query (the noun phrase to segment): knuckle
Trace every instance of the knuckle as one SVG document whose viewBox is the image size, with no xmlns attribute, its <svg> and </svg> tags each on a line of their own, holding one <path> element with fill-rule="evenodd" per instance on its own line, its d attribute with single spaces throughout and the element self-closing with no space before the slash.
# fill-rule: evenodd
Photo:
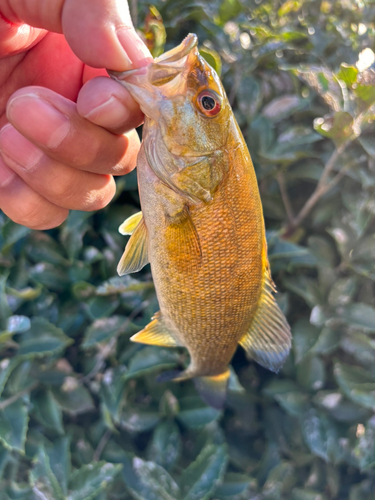
<svg viewBox="0 0 375 500">
<path fill-rule="evenodd" d="M 56 227 L 62 223 L 67 218 L 68 212 L 62 209 L 54 210 L 49 212 L 39 204 L 29 204 L 24 205 L 15 215 L 11 217 L 14 222 L 34 230 L 44 230 Z"/>
</svg>

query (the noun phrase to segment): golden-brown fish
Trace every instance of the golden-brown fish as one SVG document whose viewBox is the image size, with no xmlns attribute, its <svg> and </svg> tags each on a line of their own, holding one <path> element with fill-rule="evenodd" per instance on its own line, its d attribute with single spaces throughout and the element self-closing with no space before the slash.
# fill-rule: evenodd
<svg viewBox="0 0 375 500">
<path fill-rule="evenodd" d="M 249 153 L 217 74 L 198 53 L 196 35 L 189 35 L 178 47 L 166 53 L 144 68 L 112 75 L 128 89 L 146 115 L 142 147 L 138 157 L 138 178 L 142 211 L 124 222 L 120 229 L 123 234 L 132 234 L 118 268 L 120 275 L 136 272 L 150 262 L 160 309 L 148 326 L 131 339 L 136 342 L 164 346 L 185 346 L 192 360 L 185 371 L 165 377 L 176 380 L 194 378 L 198 392 L 207 403 L 220 409 L 225 399 L 229 374 L 228 366 L 239 342 L 253 360 L 274 371 L 278 371 L 290 349 L 291 339 L 289 326 L 272 296 L 273 286 L 269 269 L 262 208 L 254 170 Z"/>
</svg>

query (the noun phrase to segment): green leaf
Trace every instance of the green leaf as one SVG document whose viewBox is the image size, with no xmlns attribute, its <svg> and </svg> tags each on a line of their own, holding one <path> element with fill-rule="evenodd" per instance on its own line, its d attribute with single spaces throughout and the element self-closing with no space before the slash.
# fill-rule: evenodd
<svg viewBox="0 0 375 500">
<path fill-rule="evenodd" d="M 354 138 L 355 136 L 353 117 L 347 112 L 339 111 L 330 115 L 326 115 L 322 118 L 316 118 L 314 121 L 314 129 L 322 135 L 331 139 L 338 145 Z"/>
<path fill-rule="evenodd" d="M 8 304 L 7 296 L 6 294 L 6 290 L 7 276 L 0 276 L 0 331 L 4 329 L 5 331 L 7 323 L 7 319 L 12 315 L 12 312 Z"/>
<path fill-rule="evenodd" d="M 0 411 L 0 443 L 8 449 L 18 451 L 24 454 L 24 449 L 29 418 L 28 417 L 28 410 L 29 398 L 28 396 L 24 396 Z"/>
<path fill-rule="evenodd" d="M 191 396 L 193 397 L 186 397 L 180 400 L 180 411 L 177 416 L 177 419 L 185 426 L 192 429 L 199 428 L 208 424 L 218 419 L 221 413 L 221 411 L 213 408 L 204 404 L 199 397 Z"/>
<path fill-rule="evenodd" d="M 108 340 L 114 336 L 120 335 L 125 332 L 128 326 L 128 321 L 126 316 L 112 316 L 109 318 L 104 318 L 98 319 L 91 324 L 86 330 L 84 334 L 84 339 L 81 347 L 85 349 L 93 347 L 97 344 Z"/>
<path fill-rule="evenodd" d="M 10 359 L 3 359 L 0 363 L 0 397 L 4 389 L 6 383 L 11 373 L 18 364 L 19 360 L 18 360 L 14 358 Z"/>
<path fill-rule="evenodd" d="M 276 272 L 282 269 L 292 270 L 296 267 L 314 267 L 316 264 L 316 259 L 308 249 L 285 240 L 281 239 L 279 235 L 276 231 L 267 231 L 267 240 L 269 248 L 268 249 L 269 259 L 273 272 Z"/>
<path fill-rule="evenodd" d="M 124 397 L 124 389 L 126 381 L 125 374 L 126 376 L 126 369 L 124 366 L 120 366 L 113 369 L 106 370 L 103 375 L 100 393 L 102 402 L 106 407 L 115 423 L 118 423 L 120 416 L 122 404 Z"/>
<path fill-rule="evenodd" d="M 172 349 L 150 346 L 146 346 L 139 350 L 132 358 L 129 364 L 126 378 L 129 379 L 146 375 L 162 370 L 169 369 L 175 367 L 179 360 L 179 355 L 177 351 Z"/>
<path fill-rule="evenodd" d="M 341 339 L 342 333 L 338 330 L 334 330 L 326 327 L 322 329 L 320 334 L 316 342 L 312 348 L 310 352 L 317 354 L 328 354 L 335 350 L 339 345 Z"/>
<path fill-rule="evenodd" d="M 356 459 L 361 470 L 365 471 L 373 468 L 375 464 L 375 420 L 373 416 L 368 422 L 365 428 L 364 427 L 364 432 L 359 435 L 357 442 L 353 450 L 353 453 Z"/>
<path fill-rule="evenodd" d="M 182 443 L 179 429 L 175 422 L 171 420 L 166 420 L 159 423 L 155 429 L 153 435 L 148 451 L 148 457 L 165 469 L 168 470 L 172 469 L 177 461 L 179 459 L 182 447 Z"/>
<path fill-rule="evenodd" d="M 345 395 L 351 400 L 366 408 L 375 409 L 375 379 L 370 373 L 359 367 L 346 365 L 342 363 L 335 363 L 334 368 L 334 376 L 339 386 Z"/>
<path fill-rule="evenodd" d="M 224 474 L 227 461 L 227 454 L 224 446 L 217 446 L 209 443 L 201 452 L 195 460 L 185 469 L 181 475 L 180 483 L 181 487 L 183 500 L 206 500 L 218 485 Z"/>
<path fill-rule="evenodd" d="M 68 377 L 65 382 L 62 388 L 53 388 L 53 395 L 57 402 L 59 404 L 63 411 L 74 416 L 91 411 L 95 408 L 93 400 L 88 390 L 72 377 Z"/>
<path fill-rule="evenodd" d="M 33 405 L 33 414 L 37 421 L 38 421 L 44 426 L 48 429 L 53 431 L 60 435 L 64 434 L 62 419 L 62 414 L 61 410 L 52 394 L 48 389 L 43 391 L 39 391 L 35 394 L 33 396 L 31 401 Z"/>
<path fill-rule="evenodd" d="M 270 102 L 263 108 L 263 116 L 275 123 L 279 122 L 285 119 L 299 110 L 307 106 L 309 101 L 307 99 L 303 99 L 297 95 L 283 95 L 283 96 L 275 98 Z"/>
<path fill-rule="evenodd" d="M 30 268 L 30 275 L 33 279 L 33 280 L 47 288 L 47 289 L 55 292 L 60 293 L 64 291 L 68 288 L 70 284 L 70 280 L 67 274 L 65 269 L 48 263 L 43 262 L 35 265 L 34 267 Z"/>
<path fill-rule="evenodd" d="M 232 19 L 238 15 L 242 10 L 242 6 L 239 0 L 223 0 L 220 5 L 219 11 L 220 19 L 221 23 L 224 23 Z"/>
<path fill-rule="evenodd" d="M 119 305 L 119 301 L 110 296 L 106 297 L 100 297 L 98 296 L 90 298 L 87 302 L 88 308 L 88 313 L 92 320 L 96 320 L 100 318 L 105 318 L 111 316 L 115 312 Z"/>
<path fill-rule="evenodd" d="M 222 65 L 220 55 L 213 49 L 209 48 L 205 46 L 201 46 L 199 50 L 200 55 L 204 58 L 207 62 L 216 72 L 219 76 L 221 75 Z"/>
<path fill-rule="evenodd" d="M 325 391 L 320 391 L 314 396 L 313 400 L 316 405 L 326 411 L 334 419 L 339 422 L 344 422 L 355 423 L 359 421 L 362 421 L 369 416 L 369 411 L 345 398 L 341 392 Z"/>
<path fill-rule="evenodd" d="M 341 459 L 343 455 L 343 451 L 339 444 L 339 437 L 338 430 L 333 422 L 322 413 L 319 412 L 314 409 L 310 409 L 304 415 L 301 423 L 304 439 L 313 454 L 321 458 L 326 462 L 338 463 Z"/>
<path fill-rule="evenodd" d="M 305 413 L 308 407 L 308 396 L 300 391 L 291 392 L 278 394 L 274 396 L 276 400 L 285 411 L 290 415 L 294 417 L 299 417 Z"/>
<path fill-rule="evenodd" d="M 328 500 L 327 496 L 319 491 L 308 489 L 294 488 L 290 500 Z"/>
<path fill-rule="evenodd" d="M 278 16 L 281 17 L 287 15 L 292 12 L 296 12 L 301 8 L 302 4 L 301 0 L 286 0 L 281 6 L 278 11 Z"/>
<path fill-rule="evenodd" d="M 132 407 L 134 408 L 126 408 L 122 413 L 120 417 L 120 426 L 130 432 L 138 433 L 139 432 L 145 432 L 150 430 L 154 428 L 158 423 L 160 419 L 159 413 L 155 411 L 149 410 L 141 410 L 143 409 Z"/>
<path fill-rule="evenodd" d="M 19 345 L 18 355 L 29 358 L 40 357 L 47 355 L 55 354 L 64 350 L 69 345 L 73 343 L 73 340 L 66 336 L 62 330 L 56 327 L 46 319 L 41 317 L 32 317 L 30 329 L 22 335 Z"/>
<path fill-rule="evenodd" d="M 325 383 L 326 375 L 325 367 L 323 361 L 319 357 L 315 356 L 308 356 L 304 361 L 297 366 L 297 380 L 304 388 L 308 390 L 315 391 L 319 390 L 323 388 Z"/>
<path fill-rule="evenodd" d="M 336 74 L 337 78 L 345 82 L 346 86 L 350 89 L 357 80 L 358 70 L 355 66 L 353 66 L 349 65 L 345 63 L 341 63 L 339 72 Z"/>
<path fill-rule="evenodd" d="M 220 500 L 245 500 L 249 499 L 249 488 L 254 486 L 254 479 L 250 478 L 250 477 L 243 474 L 235 473 L 227 473 L 224 477 L 223 482 L 215 489 L 214 494 L 214 498 Z"/>
<path fill-rule="evenodd" d="M 372 338 L 367 335 L 360 333 L 356 332 L 349 335 L 345 335 L 341 340 L 340 344 L 343 350 L 349 354 L 353 356 L 364 366 L 371 368 L 375 365 L 375 342 Z"/>
<path fill-rule="evenodd" d="M 263 489 L 266 498 L 280 498 L 283 492 L 289 492 L 294 485 L 296 481 L 296 476 L 294 468 L 291 464 L 285 461 L 281 461 L 281 462 L 271 469 L 264 486 Z"/>
<path fill-rule="evenodd" d="M 6 328 L 7 331 L 11 333 L 23 333 L 27 331 L 30 327 L 31 325 L 30 320 L 28 317 L 21 315 L 15 315 L 8 317 Z"/>
<path fill-rule="evenodd" d="M 361 303 L 354 303 L 356 304 L 351 304 L 340 310 L 339 318 L 343 320 L 351 326 L 362 329 L 367 332 L 375 332 L 375 308 L 367 304 Z"/>
<path fill-rule="evenodd" d="M 10 458 L 10 454 L 9 450 L 0 444 L 0 485 L 3 478 L 3 473 L 8 461 Z"/>
<path fill-rule="evenodd" d="M 51 469 L 49 459 L 43 445 L 39 449 L 38 453 L 34 460 L 34 466 L 30 474 L 30 481 L 35 494 L 40 498 L 48 500 L 65 500 L 65 497 L 57 480 Z"/>
<path fill-rule="evenodd" d="M 319 335 L 319 330 L 315 327 L 308 321 L 304 319 L 301 319 L 294 324 L 292 330 L 293 349 L 296 364 L 300 363 L 311 348 L 313 347 L 317 340 Z"/>
<path fill-rule="evenodd" d="M 45 448 L 48 455 L 50 468 L 58 481 L 64 495 L 66 496 L 68 491 L 68 485 L 71 469 L 70 444 L 70 438 L 66 437 L 61 437 L 54 440 L 51 445 L 46 443 Z"/>
<path fill-rule="evenodd" d="M 69 482 L 69 494 L 65 500 L 94 500 L 97 495 L 106 489 L 108 485 L 113 481 L 115 477 L 120 471 L 122 467 L 120 464 L 113 464 L 102 461 L 86 465 L 74 471 Z"/>
<path fill-rule="evenodd" d="M 372 105 L 375 101 L 375 71 L 371 68 L 359 73 L 357 78 L 357 82 L 353 86 L 353 92 L 356 97 L 361 100 L 363 104 L 362 107 L 367 108 Z"/>
<path fill-rule="evenodd" d="M 136 457 L 130 463 L 125 461 L 123 472 L 125 483 L 132 496 L 136 500 L 180 500 L 180 490 L 178 486 L 166 470 L 162 467 L 153 462 L 148 462 Z"/>
<path fill-rule="evenodd" d="M 8 220 L 4 226 L 2 231 L 3 237 L 3 242 L 0 248 L 0 251 L 4 254 L 9 251 L 12 246 L 17 242 L 29 234 L 31 230 L 24 226 L 15 223 L 10 220 Z"/>
</svg>

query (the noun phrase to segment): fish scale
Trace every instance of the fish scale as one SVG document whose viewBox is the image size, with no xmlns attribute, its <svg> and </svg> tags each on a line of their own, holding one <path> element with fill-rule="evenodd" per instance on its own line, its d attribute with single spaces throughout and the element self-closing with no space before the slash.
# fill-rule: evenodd
<svg viewBox="0 0 375 500">
<path fill-rule="evenodd" d="M 239 342 L 250 357 L 271 370 L 278 371 L 289 351 L 291 342 L 290 329 L 272 294 L 274 288 L 269 269 L 262 208 L 255 173 L 247 147 L 236 121 L 218 76 L 199 54 L 195 35 L 189 35 L 180 46 L 165 54 L 145 68 L 112 75 L 125 86 L 139 103 L 146 116 L 143 134 L 143 141 L 137 164 L 142 213 L 133 216 L 121 226 L 121 233 L 132 234 L 118 268 L 120 275 L 137 271 L 150 262 L 160 309 L 146 328 L 132 337 L 133 341 L 154 345 L 187 347 L 191 362 L 185 371 L 163 375 L 163 379 L 185 380 L 192 377 L 203 400 L 218 408 L 224 404 L 229 378 L 228 366 Z"/>
</svg>

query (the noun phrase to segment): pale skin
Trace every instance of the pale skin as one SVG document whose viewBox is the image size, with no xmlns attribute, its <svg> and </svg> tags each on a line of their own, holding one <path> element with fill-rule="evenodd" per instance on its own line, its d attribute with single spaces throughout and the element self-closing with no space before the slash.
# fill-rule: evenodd
<svg viewBox="0 0 375 500">
<path fill-rule="evenodd" d="M 115 194 L 115 184 L 113 176 L 126 174 L 135 167 L 140 141 L 134 129 L 143 122 L 143 116 L 138 105 L 123 86 L 106 77 L 105 67 L 119 72 L 145 65 L 153 59 L 133 28 L 126 1 L 120 0 L 0 0 L 0 209 L 14 221 L 34 229 L 49 229 L 57 226 L 65 220 L 70 210 L 97 210 L 107 205 Z"/>
</svg>

